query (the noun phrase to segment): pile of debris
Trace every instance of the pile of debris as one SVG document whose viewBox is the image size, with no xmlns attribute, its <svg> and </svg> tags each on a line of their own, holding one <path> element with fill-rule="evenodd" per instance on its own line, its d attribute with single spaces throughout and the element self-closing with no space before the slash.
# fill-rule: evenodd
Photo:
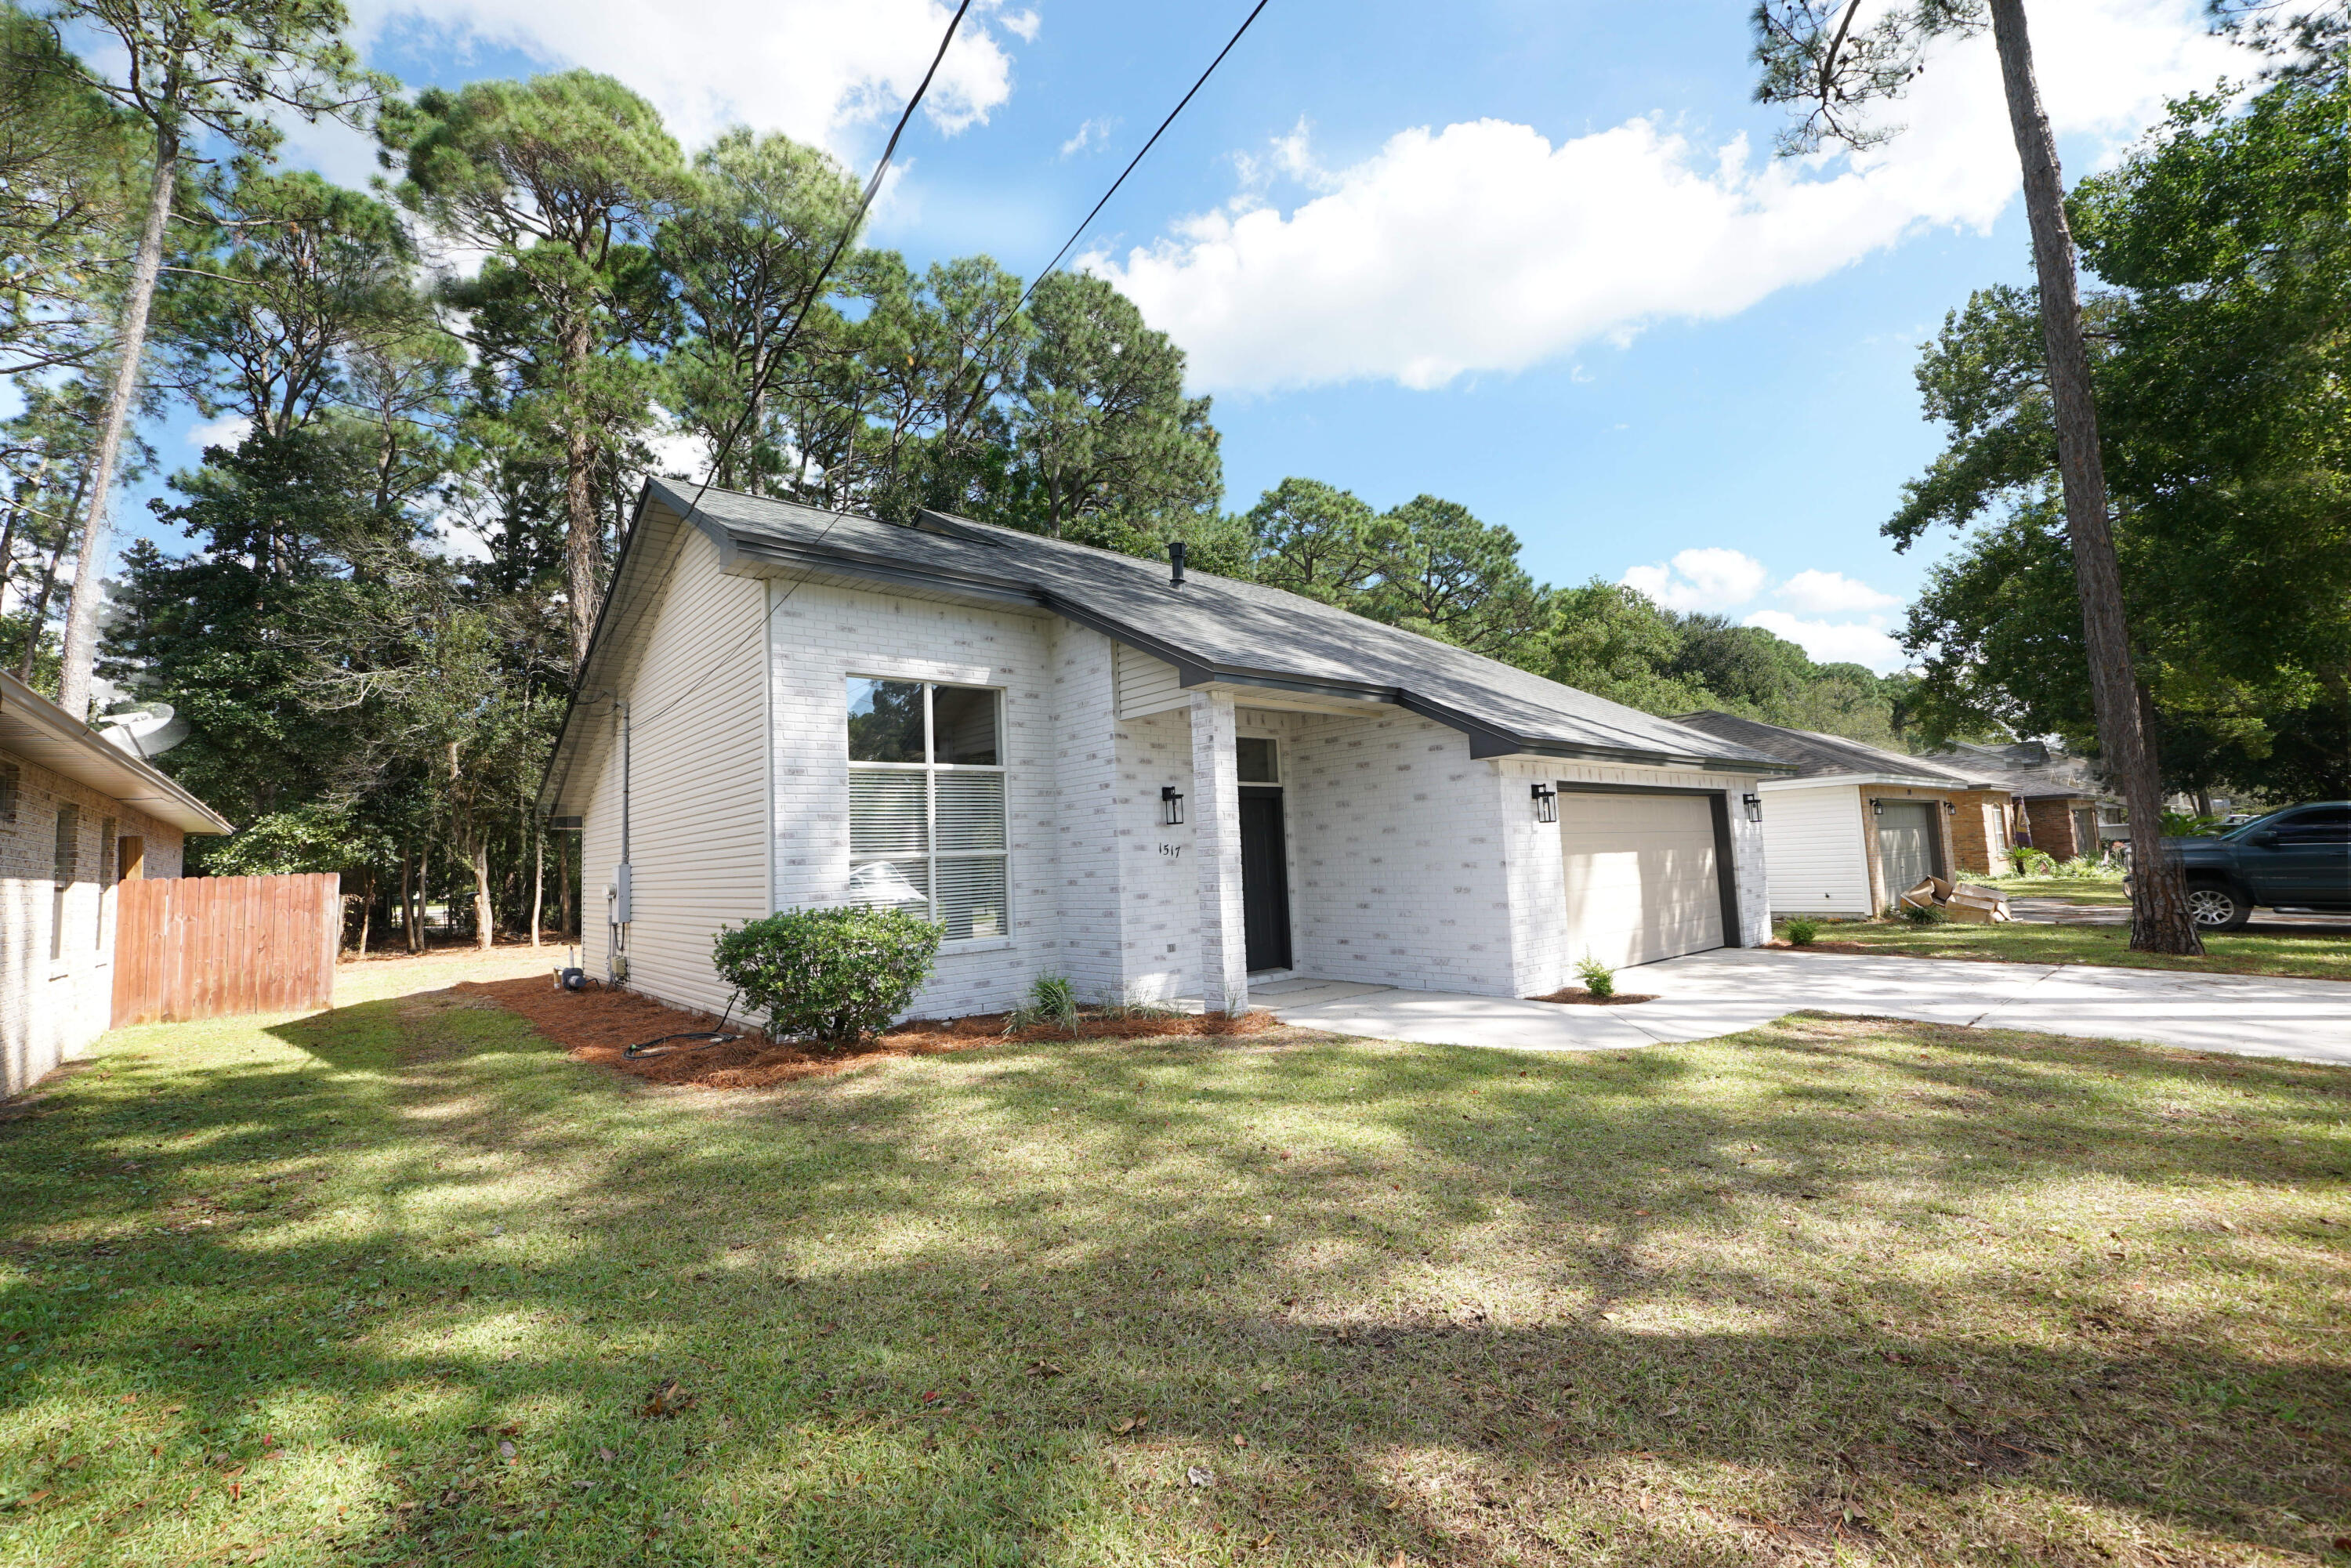
<svg viewBox="0 0 2351 1568">
<path fill-rule="evenodd" d="M 1937 908 L 1951 920 L 1977 924 L 2006 923 L 2011 921 L 2005 894 L 1996 889 L 1928 877 L 1901 894 L 1898 902 L 1906 908 Z"/>
</svg>

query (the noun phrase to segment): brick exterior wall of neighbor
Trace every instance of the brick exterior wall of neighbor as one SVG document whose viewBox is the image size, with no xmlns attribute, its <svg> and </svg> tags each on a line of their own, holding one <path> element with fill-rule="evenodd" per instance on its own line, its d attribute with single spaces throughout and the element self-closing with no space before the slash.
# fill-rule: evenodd
<svg viewBox="0 0 2351 1568">
<path fill-rule="evenodd" d="M 122 837 L 143 838 L 143 876 L 174 878 L 182 870 L 183 833 L 79 783 L 0 750 L 0 763 L 18 769 L 15 821 L 0 821 L 0 1094 L 17 1094 L 63 1061 L 79 1056 L 106 1030 L 110 1014 L 118 841 Z M 78 808 L 74 875 L 61 902 L 57 895 L 57 824 L 61 805 Z"/>
<path fill-rule="evenodd" d="M 1951 823 L 1950 841 L 1954 865 L 1961 874 L 1993 875 L 2009 870 L 2006 853 L 2011 841 L 2009 826 L 2010 799 L 2005 791 L 1965 791 L 1951 795 L 1959 809 Z"/>
<path fill-rule="evenodd" d="M 2094 804 L 2089 798 L 2048 797 L 2027 800 L 2025 806 L 2031 844 L 2060 862 L 2097 852 L 2085 849 L 2079 840 L 2074 810 L 2080 806 Z"/>
</svg>

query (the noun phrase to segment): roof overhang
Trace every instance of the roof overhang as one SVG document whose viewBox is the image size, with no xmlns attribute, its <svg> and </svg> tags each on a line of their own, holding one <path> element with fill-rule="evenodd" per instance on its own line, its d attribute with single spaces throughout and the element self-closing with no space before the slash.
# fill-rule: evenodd
<svg viewBox="0 0 2351 1568">
<path fill-rule="evenodd" d="M 234 825 L 152 764 L 119 748 L 16 677 L 0 672 L 0 748 L 192 834 L 229 834 Z"/>
<path fill-rule="evenodd" d="M 1970 781 L 1891 773 L 1855 772 L 1818 774 L 1772 779 L 1763 788 L 1782 789 L 1823 787 L 1901 788 L 1947 793 L 2006 792 L 2003 786 Z"/>
<path fill-rule="evenodd" d="M 1226 686 L 1294 696 L 1397 706 L 1464 733 L 1474 758 L 1539 758 L 1633 766 L 1694 768 L 1761 778 L 1790 773 L 1793 768 L 1760 756 L 1607 746 L 1519 734 L 1488 718 L 1398 686 L 1339 679 L 1316 679 L 1206 659 L 1141 629 L 1023 580 L 1018 575 L 930 569 L 877 558 L 845 543 L 809 544 L 769 537 L 747 537 L 695 507 L 683 514 L 670 502 L 668 487 L 650 479 L 642 491 L 564 720 L 536 802 L 543 815 L 562 808 L 564 787 L 584 740 L 580 723 L 582 700 L 601 694 L 626 613 L 616 618 L 615 608 L 654 568 L 641 540 L 655 510 L 682 525 L 666 544 L 674 550 L 688 526 L 713 540 L 726 574 L 827 579 L 848 578 L 911 592 L 1052 613 L 1176 667 L 1182 687 Z M 989 542 L 985 535 L 941 514 L 925 513 L 921 526 L 942 534 Z"/>
</svg>

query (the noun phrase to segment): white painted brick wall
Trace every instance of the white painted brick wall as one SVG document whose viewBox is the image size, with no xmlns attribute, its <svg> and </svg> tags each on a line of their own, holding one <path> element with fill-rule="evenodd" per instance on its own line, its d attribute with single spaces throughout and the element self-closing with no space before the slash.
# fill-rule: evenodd
<svg viewBox="0 0 2351 1568">
<path fill-rule="evenodd" d="M 1384 708 L 1373 716 L 1312 716 L 1287 747 L 1287 813 L 1301 873 L 1291 888 L 1296 925 L 1303 939 L 1294 965 L 1300 972 L 1333 978 L 1483 994 L 1510 994 L 1513 978 L 1507 844 L 1491 763 L 1472 760 L 1462 734 L 1414 715 Z"/>
<path fill-rule="evenodd" d="M 914 999 L 914 1014 L 945 1018 L 1016 1006 L 1039 973 L 1076 970 L 1090 956 L 1065 944 L 1061 905 L 1060 764 L 1071 741 L 1055 717 L 1061 694 L 1098 721 L 1107 721 L 1109 643 L 1056 658 L 1054 628 L 1049 617 L 805 583 L 770 616 L 775 741 L 776 908 L 831 905 L 844 902 L 850 871 L 845 681 L 852 675 L 935 681 L 1002 688 L 1007 776 L 1008 937 L 942 947 L 934 977 Z"/>
<path fill-rule="evenodd" d="M 144 838 L 144 876 L 172 879 L 183 871 L 183 832 L 20 757 L 0 751 L 0 760 L 19 769 L 16 820 L 0 822 L 0 1096 L 19 1093 L 67 1060 L 81 1056 L 105 1031 L 110 1019 L 117 871 L 114 846 L 101 841 L 107 818 L 114 818 L 114 835 Z M 60 957 L 51 960 L 52 935 L 57 911 L 54 876 L 57 808 L 63 803 L 79 807 L 77 877 L 65 893 Z"/>
</svg>

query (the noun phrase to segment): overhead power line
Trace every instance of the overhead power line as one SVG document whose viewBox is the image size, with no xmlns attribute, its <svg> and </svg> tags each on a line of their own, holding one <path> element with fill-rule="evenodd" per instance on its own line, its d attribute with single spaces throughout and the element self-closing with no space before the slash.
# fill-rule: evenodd
<svg viewBox="0 0 2351 1568">
<path fill-rule="evenodd" d="M 1044 278 L 1054 272 L 1135 169 L 1215 73 L 1270 1 L 1259 0 L 1216 56 L 1071 234 L 1046 266 L 1028 285 L 1011 312 L 1000 319 L 974 351 L 974 359 L 981 357 L 1008 321 L 1017 319 Z M 900 120 L 862 201 L 856 221 L 860 222 L 875 193 L 898 140 L 932 78 L 928 73 Z M 702 688 L 704 681 L 735 653 L 747 635 L 712 662 L 667 703 L 637 722 L 653 723 Z M 837 261 L 857 225 L 853 223 L 828 259 L 799 313 L 802 319 L 813 303 L 813 291 Z M 796 581 L 781 595 L 752 632 L 763 636 L 775 617 L 800 586 Z M 713 482 L 726 449 L 722 447 L 702 486 L 697 490 L 690 511 L 696 508 Z M 763 367 L 760 382 L 755 382 L 754 395 L 747 400 L 744 416 L 729 433 L 729 444 L 758 402 L 757 393 L 763 386 L 767 366 Z M 963 0 L 938 50 L 941 58 L 971 0 Z M 818 535 L 814 544 L 820 545 L 844 514 L 836 511 Z M 930 72 L 935 74 L 939 57 L 935 57 Z M 781 359 L 780 348 L 769 366 Z M 796 331 L 799 317 L 795 319 L 791 330 Z"/>
</svg>

